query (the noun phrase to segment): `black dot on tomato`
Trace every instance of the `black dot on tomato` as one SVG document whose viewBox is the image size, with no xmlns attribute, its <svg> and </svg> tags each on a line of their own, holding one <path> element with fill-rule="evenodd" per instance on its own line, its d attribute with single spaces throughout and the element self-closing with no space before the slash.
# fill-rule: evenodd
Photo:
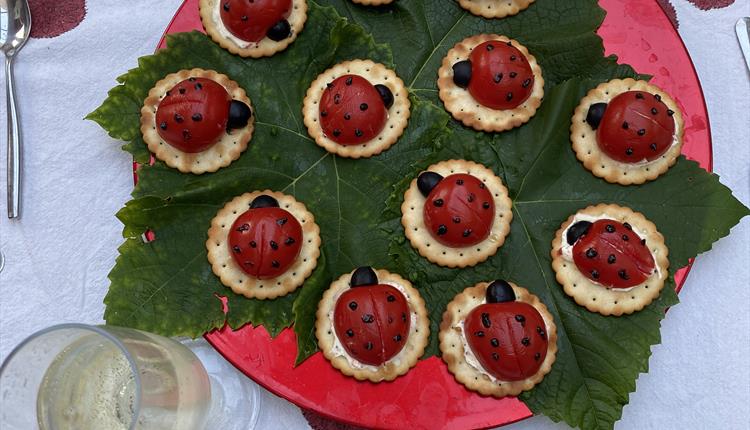
<svg viewBox="0 0 750 430">
<path fill-rule="evenodd" d="M 642 93 L 636 93 L 635 98 L 638 99 L 643 99 L 644 97 Z"/>
<path fill-rule="evenodd" d="M 506 95 L 506 101 L 511 101 L 513 98 L 513 94 L 512 92 L 508 92 Z"/>
<path fill-rule="evenodd" d="M 510 78 L 515 78 L 517 77 L 517 73 L 515 72 L 510 72 L 509 74 Z"/>
<path fill-rule="evenodd" d="M 624 234 L 621 236 L 623 241 L 629 241 L 629 236 L 626 234 Z"/>
<path fill-rule="evenodd" d="M 273 260 L 271 264 L 272 266 L 272 267 L 276 268 L 280 267 L 280 263 L 276 260 Z"/>
<path fill-rule="evenodd" d="M 608 224 L 605 226 L 605 230 L 610 233 L 611 233 L 615 232 L 615 228 L 612 224 Z"/>
<path fill-rule="evenodd" d="M 389 302 L 393 302 L 397 299 L 396 298 L 394 295 L 390 295 L 390 293 L 387 297 L 387 301 Z"/>
<path fill-rule="evenodd" d="M 353 337 L 354 335 L 354 333 L 352 329 L 348 329 L 346 332 L 347 336 L 349 337 Z"/>
<path fill-rule="evenodd" d="M 596 250 L 592 248 L 588 248 L 590 249 L 587 249 L 585 254 L 587 258 L 591 258 L 590 259 L 597 257 L 598 254 Z"/>
<path fill-rule="evenodd" d="M 185 120 L 184 119 L 181 114 L 175 114 L 174 116 L 174 120 L 179 123 L 181 123 Z"/>
<path fill-rule="evenodd" d="M 251 248 L 255 248 L 257 247 L 257 243 L 255 241 L 251 241 L 249 244 Z"/>
<path fill-rule="evenodd" d="M 646 134 L 646 130 L 644 129 L 639 129 L 637 133 L 640 136 L 644 136 Z"/>
<path fill-rule="evenodd" d="M 524 337 L 521 341 L 521 343 L 525 346 L 529 346 L 531 342 L 530 343 L 530 339 L 528 337 Z"/>
<path fill-rule="evenodd" d="M 458 179 L 457 181 L 456 179 L 456 184 L 460 186 L 462 186 L 464 184 L 464 180 L 462 179 Z"/>
<path fill-rule="evenodd" d="M 373 349 L 373 343 L 371 342 L 367 342 L 364 346 L 367 351 L 368 349 L 368 351 Z"/>
<path fill-rule="evenodd" d="M 167 122 L 164 121 L 160 123 L 160 127 L 162 130 L 166 130 L 167 128 Z"/>
<path fill-rule="evenodd" d="M 341 132 L 342 131 L 338 129 L 334 129 L 333 132 L 333 136 L 336 137 L 340 136 Z"/>
<path fill-rule="evenodd" d="M 354 133 L 356 137 L 361 137 L 363 136 L 363 132 L 359 129 L 357 129 L 359 128 L 355 129 Z"/>
<path fill-rule="evenodd" d="M 600 275 L 598 271 L 595 269 L 593 270 L 591 270 L 590 274 L 593 279 L 599 279 Z"/>
<path fill-rule="evenodd" d="M 494 50 L 494 45 L 490 44 L 489 43 L 486 47 L 487 52 L 488 51 L 490 51 Z"/>
<path fill-rule="evenodd" d="M 273 250 L 277 250 L 278 248 L 278 243 L 272 240 L 271 242 L 270 240 L 270 246 Z"/>
<path fill-rule="evenodd" d="M 473 334 L 477 337 L 484 337 L 485 335 L 485 333 L 484 332 L 480 330 L 481 331 L 477 331 Z"/>
<path fill-rule="evenodd" d="M 433 201 L 433 205 L 437 207 L 442 207 L 444 203 L 443 199 L 436 199 Z"/>
<path fill-rule="evenodd" d="M 445 225 L 442 224 L 438 226 L 437 233 L 439 235 L 445 235 L 448 231 L 447 227 Z"/>
<path fill-rule="evenodd" d="M 346 112 L 348 113 L 345 113 L 343 117 L 344 117 L 345 120 L 350 120 L 351 118 L 351 117 L 350 113 Z"/>
<path fill-rule="evenodd" d="M 198 113 L 196 113 L 192 115 L 191 119 L 196 122 L 202 121 L 203 117 L 202 114 Z"/>
<path fill-rule="evenodd" d="M 540 359 L 541 355 L 538 351 L 534 356 L 534 360 L 537 361 Z"/>
<path fill-rule="evenodd" d="M 373 322 L 374 320 L 374 316 L 371 314 L 366 314 L 361 317 L 363 322 L 368 324 Z"/>
<path fill-rule="evenodd" d="M 649 146 L 652 151 L 656 151 L 657 149 L 657 144 L 655 143 L 651 143 L 650 146 Z"/>
<path fill-rule="evenodd" d="M 492 359 L 496 361 L 499 361 L 499 357 L 500 358 L 498 354 L 494 352 L 491 355 Z"/>
<path fill-rule="evenodd" d="M 622 269 L 618 271 L 618 275 L 621 279 L 626 280 L 630 279 L 629 278 L 629 276 L 627 273 L 625 269 Z"/>
<path fill-rule="evenodd" d="M 503 78 L 503 73 L 499 73 L 494 76 L 493 81 L 496 83 L 500 83 Z"/>
<path fill-rule="evenodd" d="M 494 347 L 498 347 L 499 346 L 499 342 L 497 338 L 493 338 L 490 340 L 490 344 Z"/>
<path fill-rule="evenodd" d="M 178 88 L 180 89 L 178 90 L 180 94 L 184 94 L 186 93 L 186 89 L 184 87 L 180 87 L 182 88 Z"/>
<path fill-rule="evenodd" d="M 353 79 L 351 76 L 346 79 L 345 83 L 348 87 L 348 85 L 352 85 Z"/>
<path fill-rule="evenodd" d="M 607 260 L 608 264 L 614 264 L 616 261 L 616 256 L 614 254 L 610 254 Z"/>
<path fill-rule="evenodd" d="M 348 305 L 348 307 L 352 310 L 356 310 L 358 307 L 357 303 L 355 301 L 351 301 Z"/>
<path fill-rule="evenodd" d="M 465 229 L 462 234 L 463 237 L 468 237 L 472 234 L 472 230 L 470 229 Z"/>
<path fill-rule="evenodd" d="M 366 111 L 368 109 L 368 105 L 365 103 L 361 103 L 359 107 L 361 111 Z"/>
<path fill-rule="evenodd" d="M 400 342 L 402 340 L 402 336 L 399 334 L 398 334 L 393 337 L 394 342 Z"/>
<path fill-rule="evenodd" d="M 485 201 L 482 206 L 485 209 L 489 209 L 490 207 L 490 203 Z"/>
</svg>

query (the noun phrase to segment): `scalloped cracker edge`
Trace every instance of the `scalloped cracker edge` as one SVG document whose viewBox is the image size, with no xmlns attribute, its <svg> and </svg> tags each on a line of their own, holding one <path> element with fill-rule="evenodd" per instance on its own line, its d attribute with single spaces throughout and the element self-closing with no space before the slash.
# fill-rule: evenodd
<svg viewBox="0 0 750 430">
<path fill-rule="evenodd" d="M 516 301 L 526 303 L 534 307 L 543 318 L 548 338 L 547 354 L 539 369 L 534 375 L 519 381 L 511 381 L 493 380 L 486 371 L 474 367 L 467 362 L 465 358 L 463 329 L 458 325 L 473 309 L 485 302 L 486 289 L 489 283 L 482 282 L 464 290 L 455 296 L 452 301 L 448 304 L 440 325 L 439 342 L 442 358 L 457 381 L 470 390 L 478 392 L 483 395 L 497 397 L 514 396 L 531 389 L 549 373 L 556 358 L 557 348 L 557 334 L 554 319 L 544 304 L 534 295 L 524 288 L 510 282 L 516 296 Z"/>
<path fill-rule="evenodd" d="M 351 60 L 336 65 L 321 73 L 312 83 L 307 91 L 302 110 L 304 121 L 310 136 L 315 140 L 316 144 L 330 152 L 343 157 L 354 158 L 366 158 L 380 153 L 395 144 L 406 128 L 410 114 L 410 103 L 407 90 L 403 82 L 394 72 L 383 65 L 369 60 Z M 361 76 L 368 80 L 372 85 L 381 84 L 386 85 L 391 91 L 394 97 L 394 103 L 388 110 L 388 118 L 382 131 L 372 139 L 364 144 L 349 145 L 342 145 L 326 137 L 319 123 L 319 103 L 328 83 L 345 74 L 353 74 Z"/>
<path fill-rule="evenodd" d="M 202 174 L 208 172 L 214 172 L 230 164 L 239 157 L 247 148 L 253 134 L 255 118 L 253 107 L 245 91 L 234 81 L 225 75 L 209 70 L 195 68 L 190 70 L 182 70 L 168 75 L 158 82 L 150 91 L 141 110 L 140 127 L 143 138 L 150 152 L 169 167 L 178 169 L 182 173 Z M 244 128 L 224 132 L 220 139 L 216 143 L 206 150 L 198 153 L 186 153 L 171 145 L 162 138 L 157 131 L 156 114 L 159 104 L 169 90 L 179 83 L 192 77 L 210 79 L 224 87 L 233 100 L 238 100 L 248 105 L 253 113 Z"/>
<path fill-rule="evenodd" d="M 429 166 L 426 170 L 432 171 L 446 177 L 455 173 L 465 173 L 470 174 L 481 180 L 492 193 L 495 207 L 495 218 L 489 236 L 481 242 L 473 246 L 457 248 L 447 246 L 437 241 L 429 231 L 424 222 L 423 209 L 426 199 L 419 190 L 417 186 L 417 178 L 413 179 L 404 196 L 404 201 L 401 207 L 402 216 L 401 220 L 405 233 L 411 244 L 421 255 L 430 261 L 441 266 L 462 268 L 475 265 L 484 261 L 496 253 L 503 244 L 510 231 L 510 226 L 513 216 L 512 209 L 512 202 L 509 197 L 507 189 L 493 171 L 480 164 L 463 160 L 447 160 Z"/>
<path fill-rule="evenodd" d="M 459 0 L 460 6 L 475 15 L 481 16 L 485 18 L 501 18 L 517 14 L 521 11 L 529 7 L 535 0 Z"/>
<path fill-rule="evenodd" d="M 319 347 L 326 359 L 330 361 L 332 366 L 348 376 L 352 376 L 358 380 L 368 380 L 372 382 L 390 381 L 406 373 L 415 366 L 422 355 L 428 343 L 430 330 L 425 303 L 418 291 L 413 287 L 411 283 L 400 276 L 378 268 L 376 272 L 380 284 L 400 285 L 405 290 L 407 302 L 412 315 L 416 315 L 416 323 L 411 325 L 407 341 L 402 350 L 394 357 L 379 366 L 363 365 L 363 368 L 356 368 L 350 365 L 346 357 L 342 355 L 334 355 L 332 351 L 336 334 L 328 315 L 333 310 L 339 297 L 350 288 L 351 273 L 344 274 L 331 284 L 324 294 L 318 306 L 316 314 L 316 336 Z"/>
<path fill-rule="evenodd" d="M 307 5 L 306 0 L 293 0 L 291 13 L 287 19 L 291 28 L 291 32 L 290 36 L 280 41 L 274 41 L 267 37 L 256 43 L 252 43 L 248 46 L 243 48 L 233 40 L 222 35 L 219 31 L 219 24 L 215 22 L 213 15 L 215 9 L 219 8 L 221 4 L 221 0 L 200 0 L 199 6 L 201 19 L 204 28 L 212 40 L 231 53 L 246 57 L 259 58 L 273 55 L 287 48 L 297 37 L 302 30 L 307 19 Z"/>
<path fill-rule="evenodd" d="M 295 291 L 315 269 L 320 253 L 320 231 L 313 216 L 302 203 L 297 201 L 291 196 L 269 190 L 246 193 L 231 200 L 212 219 L 206 243 L 208 258 L 214 274 L 219 277 L 222 283 L 236 293 L 249 298 L 261 299 L 272 299 Z M 245 273 L 237 264 L 231 254 L 228 243 L 228 234 L 235 220 L 248 209 L 255 198 L 263 194 L 274 197 L 279 202 L 279 207 L 291 213 L 300 223 L 303 235 L 303 242 L 298 257 L 291 267 L 282 274 L 274 278 L 261 280 Z"/>
<path fill-rule="evenodd" d="M 640 184 L 655 179 L 668 170 L 676 161 L 680 154 L 683 142 L 684 124 L 682 113 L 674 99 L 668 94 L 656 86 L 644 81 L 639 81 L 629 78 L 612 80 L 601 84 L 588 92 L 577 107 L 572 119 L 571 132 L 571 138 L 572 146 L 577 158 L 596 176 L 602 178 L 611 183 L 618 183 L 622 185 Z M 675 130 L 672 144 L 664 154 L 652 162 L 640 165 L 628 164 L 612 159 L 599 148 L 596 137 L 597 133 L 586 121 L 588 110 L 592 104 L 603 102 L 609 103 L 613 98 L 622 93 L 630 90 L 660 95 L 664 104 L 674 112 Z"/>
<path fill-rule="evenodd" d="M 656 226 L 643 215 L 628 208 L 610 204 L 600 204 L 582 209 L 568 218 L 557 231 L 553 240 L 551 249 L 552 265 L 557 280 L 563 287 L 564 291 L 580 305 L 592 312 L 597 312 L 606 316 L 618 316 L 640 311 L 658 297 L 669 275 L 668 250 L 664 242 L 664 238 L 657 230 Z M 659 269 L 659 273 L 654 273 L 641 284 L 628 291 L 620 291 L 597 284 L 582 274 L 573 261 L 566 260 L 562 254 L 561 249 L 564 239 L 562 235 L 578 214 L 584 214 L 592 216 L 605 216 L 622 223 L 628 222 L 641 238 L 645 239 Z"/>
<path fill-rule="evenodd" d="M 505 36 L 494 34 L 482 34 L 469 37 L 456 44 L 446 55 L 438 72 L 438 80 L 439 96 L 446 108 L 456 120 L 460 121 L 465 125 L 480 131 L 491 132 L 499 132 L 509 130 L 528 122 L 535 114 L 542 102 L 544 94 L 544 81 L 541 69 L 534 56 L 530 54 L 526 47 L 516 41 Z M 513 109 L 501 110 L 492 109 L 479 104 L 471 95 L 469 91 L 458 86 L 453 81 L 453 63 L 469 59 L 472 49 L 487 41 L 511 42 L 527 59 L 534 75 L 534 84 L 531 94 L 521 105 Z"/>
</svg>

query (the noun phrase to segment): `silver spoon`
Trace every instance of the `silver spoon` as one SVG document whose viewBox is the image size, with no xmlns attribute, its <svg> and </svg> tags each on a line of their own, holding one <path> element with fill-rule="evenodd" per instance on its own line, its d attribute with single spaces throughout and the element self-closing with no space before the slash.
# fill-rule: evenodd
<svg viewBox="0 0 750 430">
<path fill-rule="evenodd" d="M 13 75 L 13 61 L 16 55 L 22 48 L 28 39 L 31 28 L 31 15 L 27 0 L 0 0 L 0 47 L 6 58 L 5 66 L 8 122 L 8 166 L 7 179 L 8 201 L 8 217 L 12 219 L 20 216 L 21 138 L 15 95 L 15 91 Z"/>
</svg>

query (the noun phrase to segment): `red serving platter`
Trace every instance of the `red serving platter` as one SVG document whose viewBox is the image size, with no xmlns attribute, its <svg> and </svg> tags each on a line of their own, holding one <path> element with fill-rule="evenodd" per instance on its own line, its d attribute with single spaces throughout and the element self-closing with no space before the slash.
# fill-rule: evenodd
<svg viewBox="0 0 750 430">
<path fill-rule="evenodd" d="M 227 327 L 207 333 L 205 337 L 225 358 L 252 379 L 274 393 L 302 407 L 339 421 L 369 428 L 452 429 L 488 428 L 515 422 L 532 416 L 525 404 L 515 398 L 496 399 L 479 396 L 457 383 L 439 358 L 433 357 L 423 360 L 407 374 L 392 382 L 376 384 L 357 381 L 343 375 L 329 364 L 319 352 L 295 368 L 296 338 L 292 329 L 286 329 L 273 340 L 264 328 L 247 326 L 235 331 Z M 685 115 L 685 130 L 683 154 L 696 161 L 707 170 L 712 170 L 712 147 L 707 112 L 700 84 L 690 57 L 679 35 L 656 0 L 600 0 L 600 5 L 609 13 L 598 32 L 603 39 L 607 55 L 616 54 L 622 63 L 631 64 L 638 72 L 653 75 L 652 82 L 674 96 Z M 185 0 L 164 34 L 203 29 L 198 12 L 198 0 Z M 689 266 L 678 271 L 675 276 L 678 289 L 682 287 L 689 270 Z M 158 48 L 166 44 L 163 37 Z"/>
</svg>

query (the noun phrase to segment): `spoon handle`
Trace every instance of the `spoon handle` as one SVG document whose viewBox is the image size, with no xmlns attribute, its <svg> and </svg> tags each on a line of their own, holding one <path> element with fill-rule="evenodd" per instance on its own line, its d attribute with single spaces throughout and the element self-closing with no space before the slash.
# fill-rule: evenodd
<svg viewBox="0 0 750 430">
<path fill-rule="evenodd" d="M 8 123 L 8 156 L 7 179 L 8 209 L 8 217 L 11 219 L 20 217 L 20 196 L 21 158 L 21 136 L 15 97 L 15 91 L 13 73 L 13 57 L 6 57 L 5 65 Z"/>
</svg>

